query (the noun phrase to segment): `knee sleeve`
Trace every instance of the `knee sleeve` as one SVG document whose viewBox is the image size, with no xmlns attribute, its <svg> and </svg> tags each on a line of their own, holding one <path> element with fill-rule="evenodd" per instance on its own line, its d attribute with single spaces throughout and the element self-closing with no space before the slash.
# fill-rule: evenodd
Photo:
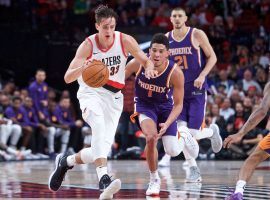
<svg viewBox="0 0 270 200">
<path fill-rule="evenodd" d="M 177 156 L 178 155 L 183 151 L 184 145 L 184 141 L 182 140 L 178 140 L 176 136 L 163 136 L 162 139 L 163 144 L 165 152 L 169 155 L 173 157 Z"/>
<path fill-rule="evenodd" d="M 94 162 L 94 158 L 92 149 L 90 146 L 89 148 L 85 148 L 80 151 L 80 154 L 82 162 L 86 164 L 92 163 Z"/>
</svg>

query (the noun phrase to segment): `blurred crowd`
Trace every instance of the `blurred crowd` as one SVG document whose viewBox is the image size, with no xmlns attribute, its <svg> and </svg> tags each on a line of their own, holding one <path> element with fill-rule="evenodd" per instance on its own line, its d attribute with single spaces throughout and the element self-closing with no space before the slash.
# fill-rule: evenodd
<svg viewBox="0 0 270 200">
<path fill-rule="evenodd" d="M 265 84 L 269 81 L 270 45 L 270 0 L 170 0 L 166 1 L 156 0 L 126 0 L 108 1 L 86 0 L 20 0 L 16 1 L 8 0 L 0 0 L 1 21 L 11 13 L 14 18 L 7 18 L 6 23 L 20 24 L 22 29 L 39 32 L 41 36 L 47 38 L 51 41 L 65 41 L 71 44 L 79 43 L 85 39 L 90 33 L 94 32 L 94 10 L 100 2 L 106 3 L 115 9 L 119 15 L 118 28 L 131 28 L 140 32 L 142 26 L 146 32 L 149 27 L 157 27 L 165 33 L 172 28 L 169 17 L 172 7 L 181 6 L 185 9 L 189 18 L 188 25 L 202 29 L 206 32 L 218 58 L 217 64 L 208 76 L 209 90 L 208 102 L 206 112 L 206 126 L 213 122 L 219 125 L 223 139 L 229 135 L 237 132 L 243 125 L 253 110 L 260 104 Z M 37 159 L 54 158 L 56 153 L 66 151 L 75 152 L 84 146 L 90 145 L 91 137 L 91 129 L 81 119 L 76 107 L 72 102 L 69 91 L 57 91 L 55 85 L 46 85 L 46 70 L 37 70 L 34 79 L 30 81 L 28 86 L 23 88 L 6 79 L 0 83 L 0 157 L 4 160 Z M 129 116 L 133 112 L 134 82 L 134 76 L 127 80 L 123 93 L 125 94 L 124 110 L 121 117 L 114 144 L 112 148 L 111 158 L 143 158 L 144 139 L 142 134 L 135 125 L 130 123 Z M 257 143 L 270 131 L 269 115 L 263 121 L 244 138 L 241 144 L 235 145 L 229 150 L 223 150 L 217 154 L 213 153 L 207 140 L 201 140 L 199 159 L 242 159 L 248 156 Z"/>
</svg>

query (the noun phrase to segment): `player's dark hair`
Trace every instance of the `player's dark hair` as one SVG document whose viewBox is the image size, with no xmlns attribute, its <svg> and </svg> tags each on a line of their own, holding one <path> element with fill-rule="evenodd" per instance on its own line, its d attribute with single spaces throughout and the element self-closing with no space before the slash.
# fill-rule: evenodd
<svg viewBox="0 0 270 200">
<path fill-rule="evenodd" d="M 98 6 L 95 11 L 95 17 L 96 23 L 98 23 L 99 24 L 103 18 L 107 19 L 108 18 L 115 18 L 116 22 L 118 18 L 118 17 L 117 13 L 111 8 L 110 8 L 107 6 L 101 4 L 101 5 Z"/>
<path fill-rule="evenodd" d="M 151 49 L 153 47 L 151 46 L 155 43 L 159 44 L 163 44 L 166 48 L 168 51 L 169 47 L 169 41 L 167 37 L 162 33 L 159 33 L 155 34 L 152 38 L 150 46 Z"/>
<path fill-rule="evenodd" d="M 177 8 L 173 8 L 172 11 L 172 12 L 175 11 L 182 11 L 186 14 L 185 10 L 184 9 L 180 7 L 175 7 Z"/>
</svg>

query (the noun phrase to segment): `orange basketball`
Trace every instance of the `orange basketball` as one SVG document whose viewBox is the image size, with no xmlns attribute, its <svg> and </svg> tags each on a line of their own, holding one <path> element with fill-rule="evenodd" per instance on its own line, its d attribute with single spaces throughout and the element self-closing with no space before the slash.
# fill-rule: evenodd
<svg viewBox="0 0 270 200">
<path fill-rule="evenodd" d="M 109 71 L 107 67 L 102 61 L 98 60 L 94 60 L 89 62 L 88 66 L 83 69 L 82 76 L 84 82 L 89 86 L 95 88 L 101 87 L 106 84 L 109 78 Z"/>
</svg>

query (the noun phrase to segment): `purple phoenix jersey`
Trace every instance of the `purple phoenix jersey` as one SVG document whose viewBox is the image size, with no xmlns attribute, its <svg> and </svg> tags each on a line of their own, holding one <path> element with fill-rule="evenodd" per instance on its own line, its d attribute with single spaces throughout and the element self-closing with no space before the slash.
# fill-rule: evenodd
<svg viewBox="0 0 270 200">
<path fill-rule="evenodd" d="M 149 79 L 145 77 L 145 71 L 143 67 L 140 67 L 139 71 L 137 73 L 135 83 L 135 99 L 137 99 L 137 101 L 142 101 L 150 103 L 154 103 L 158 104 L 163 103 L 173 104 L 172 94 L 173 93 L 169 91 L 172 89 L 169 84 L 170 78 L 171 75 L 175 66 L 175 63 L 171 61 L 168 61 L 166 67 L 163 72 L 162 72 L 157 76 L 159 77 Z"/>
<path fill-rule="evenodd" d="M 204 54 L 200 47 L 196 48 L 192 43 L 193 35 L 194 28 L 189 27 L 189 29 L 183 39 L 180 41 L 175 40 L 173 36 L 173 32 L 171 31 L 168 36 L 169 42 L 170 59 L 174 61 L 182 70 L 184 74 L 185 80 L 185 88 L 183 109 L 179 117 L 179 119 L 188 123 L 188 127 L 195 129 L 200 129 L 204 119 L 206 95 L 206 91 L 208 88 L 206 79 L 204 83 L 201 91 L 193 85 L 195 80 L 196 80 L 204 68 L 206 63 L 206 59 Z"/>
<path fill-rule="evenodd" d="M 157 77 L 149 79 L 145 78 L 145 71 L 142 66 L 137 73 L 135 84 L 135 113 L 143 114 L 147 116 L 153 120 L 157 125 L 160 123 L 164 123 L 167 119 L 171 111 L 173 106 L 172 89 L 170 86 L 170 78 L 172 73 L 176 66 L 173 61 L 168 61 L 166 67 L 162 73 L 160 73 Z M 163 135 L 177 135 L 177 126 L 175 121 L 167 130 L 167 132 Z"/>
<path fill-rule="evenodd" d="M 194 46 L 192 42 L 192 34 L 194 30 L 195 29 L 190 27 L 183 39 L 180 41 L 175 40 L 173 37 L 173 33 L 169 31 L 169 43 L 170 59 L 174 61 L 182 70 L 184 74 L 185 80 L 185 84 L 188 83 L 192 82 L 193 83 L 195 79 L 197 79 L 201 72 L 204 68 L 206 61 L 205 55 L 201 49 L 200 47 L 196 48 Z M 207 80 L 202 87 L 207 88 Z"/>
</svg>

